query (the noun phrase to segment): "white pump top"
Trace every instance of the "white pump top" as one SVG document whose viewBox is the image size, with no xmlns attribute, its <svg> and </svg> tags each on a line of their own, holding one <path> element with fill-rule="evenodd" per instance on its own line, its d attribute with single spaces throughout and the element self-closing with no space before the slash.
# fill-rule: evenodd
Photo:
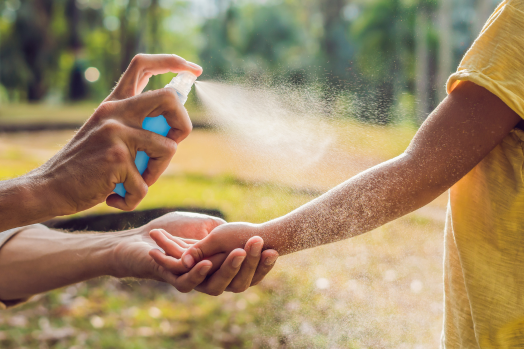
<svg viewBox="0 0 524 349">
<path fill-rule="evenodd" d="M 174 88 L 179 93 L 180 100 L 183 105 L 187 99 L 188 95 L 191 90 L 192 85 L 193 85 L 197 78 L 194 74 L 188 71 L 179 72 L 178 75 L 172 79 L 170 83 L 165 86 L 166 88 L 169 87 Z"/>
</svg>

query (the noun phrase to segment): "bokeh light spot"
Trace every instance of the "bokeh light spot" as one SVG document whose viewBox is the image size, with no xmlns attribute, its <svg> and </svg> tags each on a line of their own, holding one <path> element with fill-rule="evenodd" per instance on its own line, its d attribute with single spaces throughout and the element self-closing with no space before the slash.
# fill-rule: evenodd
<svg viewBox="0 0 524 349">
<path fill-rule="evenodd" d="M 85 78 L 90 82 L 94 82 L 98 80 L 100 76 L 100 73 L 98 69 L 94 67 L 90 67 L 86 69 L 85 74 Z"/>
<path fill-rule="evenodd" d="M 103 327 L 105 323 L 104 319 L 98 316 L 92 316 L 90 319 L 91 324 L 93 327 L 98 329 Z"/>
<path fill-rule="evenodd" d="M 413 280 L 411 283 L 410 287 L 412 292 L 415 293 L 419 293 L 421 292 L 423 288 L 423 284 L 422 281 L 418 280 Z"/>
<path fill-rule="evenodd" d="M 315 282 L 317 288 L 322 290 L 327 289 L 329 288 L 330 284 L 329 280 L 325 278 L 320 278 L 316 280 L 316 284 Z"/>
<path fill-rule="evenodd" d="M 120 20 L 115 16 L 108 16 L 103 19 L 104 26 L 105 28 L 110 31 L 114 31 L 118 29 L 120 26 Z"/>
</svg>

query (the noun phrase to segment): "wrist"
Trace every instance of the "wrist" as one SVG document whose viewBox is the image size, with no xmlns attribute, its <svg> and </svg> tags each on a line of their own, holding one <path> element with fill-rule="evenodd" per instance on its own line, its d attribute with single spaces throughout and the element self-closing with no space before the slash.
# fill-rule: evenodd
<svg viewBox="0 0 524 349">
<path fill-rule="evenodd" d="M 260 224 L 256 224 L 255 229 L 256 235 L 261 237 L 264 241 L 264 250 L 271 249 L 275 250 L 281 255 L 283 255 L 285 250 L 284 237 L 279 234 L 279 230 L 278 225 L 273 222 L 275 221 L 271 221 Z"/>
<path fill-rule="evenodd" d="M 43 217 L 43 219 L 38 222 L 66 214 L 60 208 L 58 204 L 62 201 L 58 196 L 51 180 L 37 173 L 30 173 L 19 178 L 23 187 L 23 195 L 27 198 L 27 202 L 31 211 L 32 212 L 39 217 Z"/>
<path fill-rule="evenodd" d="M 144 227 L 107 234 L 109 240 L 111 241 L 108 242 L 109 250 L 104 253 L 105 266 L 104 275 L 112 276 L 117 278 L 136 277 L 140 278 L 145 276 L 139 268 L 141 258 L 144 258 L 144 251 L 149 249 L 143 249 L 144 239 Z"/>
<path fill-rule="evenodd" d="M 0 231 L 41 222 L 55 217 L 57 213 L 51 200 L 45 189 L 45 181 L 41 180 L 35 176 L 27 175 L 14 179 L 0 182 L 0 212 L 2 212 L 2 220 L 0 223 Z"/>
<path fill-rule="evenodd" d="M 94 275 L 91 277 L 108 276 L 118 277 L 119 266 L 118 261 L 115 257 L 115 251 L 121 240 L 117 233 L 102 233 L 98 234 L 87 234 L 93 244 L 92 252 L 89 255 L 89 262 L 91 265 L 91 271 Z"/>
</svg>

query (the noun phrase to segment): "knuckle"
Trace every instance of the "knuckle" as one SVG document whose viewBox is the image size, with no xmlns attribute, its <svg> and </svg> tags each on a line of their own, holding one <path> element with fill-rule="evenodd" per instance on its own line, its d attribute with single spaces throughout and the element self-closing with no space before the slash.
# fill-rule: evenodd
<svg viewBox="0 0 524 349">
<path fill-rule="evenodd" d="M 208 218 L 207 217 L 206 223 L 206 227 L 211 227 L 211 229 L 212 229 L 226 222 L 222 220 L 223 219 L 212 217 Z"/>
<path fill-rule="evenodd" d="M 188 135 L 192 132 L 193 128 L 193 125 L 191 121 L 189 121 L 185 130 L 184 130 L 186 135 Z"/>
<path fill-rule="evenodd" d="M 193 246 L 193 250 L 196 254 L 197 256 L 197 260 L 203 260 L 205 255 L 204 254 L 201 248 L 197 246 Z M 194 257 L 194 253 L 192 253 L 193 255 Z"/>
<path fill-rule="evenodd" d="M 106 153 L 108 163 L 119 164 L 121 164 L 126 162 L 128 157 L 127 151 L 123 147 L 118 145 L 115 145 L 108 149 Z"/>
<path fill-rule="evenodd" d="M 184 293 L 188 293 L 193 289 L 186 286 L 178 285 L 179 286 L 175 286 L 175 287 L 179 292 Z"/>
<path fill-rule="evenodd" d="M 139 53 L 134 56 L 131 61 L 130 66 L 137 67 L 141 66 L 146 58 L 146 55 L 142 53 Z"/>
<path fill-rule="evenodd" d="M 93 115 L 94 117 L 99 119 L 111 114 L 114 112 L 115 107 L 114 105 L 115 103 L 111 101 L 105 101 L 100 104 Z"/>
<path fill-rule="evenodd" d="M 129 205 L 121 209 L 124 210 L 122 211 L 130 212 L 134 210 L 138 204 L 131 204 L 133 205 Z"/>
<path fill-rule="evenodd" d="M 238 288 L 231 288 L 231 292 L 233 293 L 237 293 L 236 294 L 243 292 Z"/>
<path fill-rule="evenodd" d="M 218 296 L 219 296 L 224 292 L 221 290 L 210 290 L 208 293 L 209 295 L 217 297 Z"/>
<path fill-rule="evenodd" d="M 245 286 L 238 288 L 236 292 L 234 293 L 241 293 L 245 292 L 248 288 L 248 286 Z"/>
<path fill-rule="evenodd" d="M 106 119 L 100 126 L 100 130 L 103 134 L 103 135 L 107 137 L 111 137 L 115 135 L 118 135 L 122 133 L 122 129 L 124 126 L 119 122 L 113 119 Z"/>
<path fill-rule="evenodd" d="M 247 290 L 248 288 L 248 286 L 244 285 L 234 285 L 231 287 L 231 291 L 234 293 L 241 293 Z"/>
<path fill-rule="evenodd" d="M 168 107 L 174 108 L 178 107 L 178 98 L 176 90 L 173 88 L 166 88 L 159 90 L 160 95 L 161 94 L 162 101 L 167 104 Z"/>
<path fill-rule="evenodd" d="M 167 152 L 171 157 L 174 156 L 177 150 L 177 146 L 176 142 L 171 139 L 164 137 L 164 148 L 165 148 Z"/>
<path fill-rule="evenodd" d="M 143 183 L 139 186 L 139 196 L 143 198 L 144 197 L 146 196 L 148 192 L 148 188 L 147 184 Z M 137 204 L 138 206 L 138 203 Z"/>
</svg>

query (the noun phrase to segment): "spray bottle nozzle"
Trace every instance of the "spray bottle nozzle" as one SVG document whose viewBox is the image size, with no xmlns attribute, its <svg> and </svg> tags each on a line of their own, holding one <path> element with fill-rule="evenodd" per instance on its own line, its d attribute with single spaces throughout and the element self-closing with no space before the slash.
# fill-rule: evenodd
<svg viewBox="0 0 524 349">
<path fill-rule="evenodd" d="M 169 87 L 174 88 L 179 93 L 179 97 L 185 100 L 181 100 L 182 104 L 186 102 L 185 101 L 190 91 L 192 86 L 198 77 L 192 73 L 188 71 L 179 72 L 178 75 L 172 79 L 170 83 L 165 86 L 166 88 Z"/>
</svg>

